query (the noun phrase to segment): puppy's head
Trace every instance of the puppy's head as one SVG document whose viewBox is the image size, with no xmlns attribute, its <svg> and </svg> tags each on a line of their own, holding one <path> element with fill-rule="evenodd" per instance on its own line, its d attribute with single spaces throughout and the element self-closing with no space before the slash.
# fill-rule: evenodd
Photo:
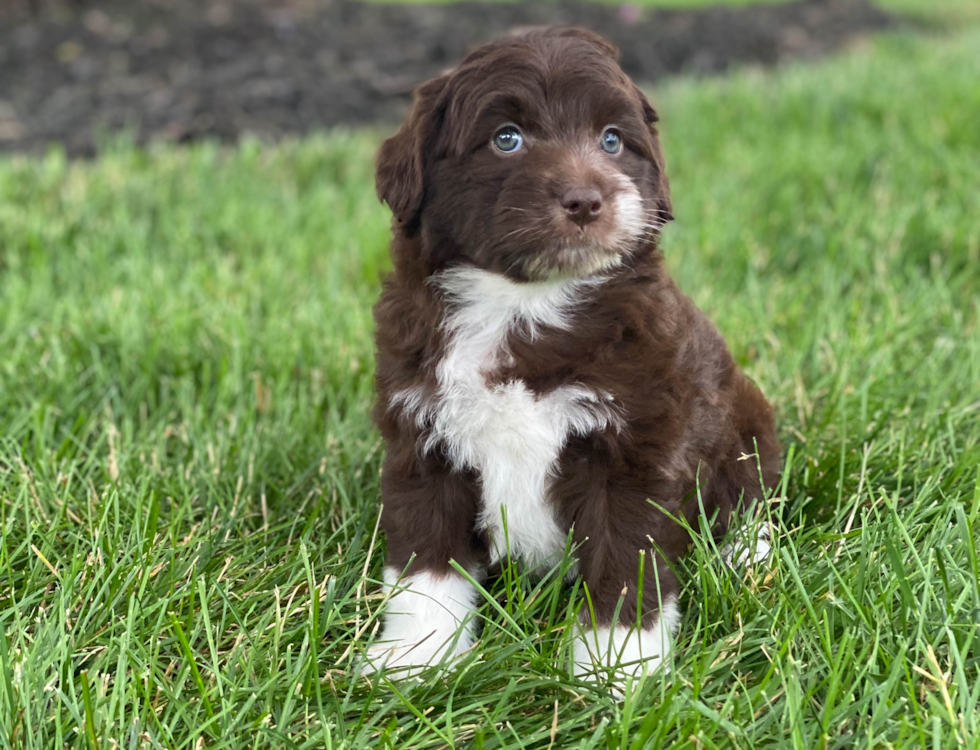
<svg viewBox="0 0 980 750">
<path fill-rule="evenodd" d="M 393 211 L 401 232 L 419 237 L 423 260 L 434 270 L 457 263 L 467 263 L 525 281 L 588 276 L 617 265 L 654 241 L 656 232 L 671 217 L 669 191 L 655 125 L 657 117 L 649 102 L 617 65 L 615 48 L 589 31 L 553 29 L 500 39 L 476 50 L 453 72 L 425 83 L 417 90 L 414 105 L 400 131 L 383 145 L 377 163 L 377 192 Z"/>
</svg>

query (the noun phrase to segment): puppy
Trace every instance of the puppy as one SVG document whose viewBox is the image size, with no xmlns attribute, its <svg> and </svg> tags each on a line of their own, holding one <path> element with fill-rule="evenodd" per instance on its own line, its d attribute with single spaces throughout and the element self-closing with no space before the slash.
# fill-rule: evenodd
<svg viewBox="0 0 980 750">
<path fill-rule="evenodd" d="M 382 145 L 377 164 L 377 192 L 393 213 L 393 269 L 375 309 L 377 357 L 375 418 L 388 447 L 382 475 L 382 524 L 387 540 L 386 590 L 391 594 L 380 639 L 368 653 L 365 668 L 409 674 L 465 652 L 474 643 L 478 592 L 449 562 L 453 561 L 477 581 L 508 557 L 545 572 L 561 560 L 569 537 L 591 601 L 573 637 L 574 672 L 653 669 L 667 655 L 678 620 L 678 581 L 670 565 L 685 552 L 703 511 L 718 536 L 777 479 L 779 456 L 772 410 L 759 390 L 739 371 L 718 332 L 668 276 L 658 244 L 659 229 L 673 217 L 653 107 L 617 65 L 615 48 L 589 31 L 553 28 L 501 39 L 473 51 L 456 70 L 419 86 L 412 110 L 400 130 Z"/>
</svg>

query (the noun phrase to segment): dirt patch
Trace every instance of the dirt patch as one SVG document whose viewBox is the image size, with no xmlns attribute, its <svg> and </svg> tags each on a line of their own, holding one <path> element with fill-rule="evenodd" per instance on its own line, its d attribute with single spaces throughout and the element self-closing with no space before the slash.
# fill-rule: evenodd
<svg viewBox="0 0 980 750">
<path fill-rule="evenodd" d="M 141 143 L 153 138 L 182 141 L 210 136 L 232 141 L 245 131 L 271 138 L 337 125 L 399 120 L 415 84 L 450 66 L 476 44 L 518 26 L 544 24 L 580 25 L 598 31 L 620 46 L 623 66 L 636 80 L 648 82 L 679 71 L 718 73 L 737 63 L 773 64 L 788 59 L 823 55 L 861 34 L 892 25 L 892 18 L 866 0 L 805 0 L 773 5 L 695 10 L 647 10 L 634 6 L 546 0 L 518 3 L 461 2 L 449 5 L 387 5 L 339 0 L 80 0 L 56 2 L 6 0 L 0 3 L 0 150 L 36 150 L 60 141 L 71 154 L 91 154 L 102 135 L 128 128 Z"/>
</svg>

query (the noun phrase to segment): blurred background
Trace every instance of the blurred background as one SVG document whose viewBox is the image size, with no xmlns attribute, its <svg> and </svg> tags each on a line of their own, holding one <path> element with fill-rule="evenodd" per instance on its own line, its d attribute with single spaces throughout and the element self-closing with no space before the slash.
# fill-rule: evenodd
<svg viewBox="0 0 980 750">
<path fill-rule="evenodd" d="M 638 81 L 649 83 L 676 73 L 719 73 L 737 64 L 766 64 L 824 55 L 865 36 L 910 21 L 894 14 L 904 0 L 808 0 L 780 1 L 642 0 L 630 3 L 569 0 L 534 0 L 530 2 L 378 3 L 350 0 L 3 0 L 0 4 L 0 150 L 37 149 L 60 142 L 71 155 L 91 154 L 105 136 L 124 130 L 140 142 L 157 139 L 180 142 L 212 135 L 228 142 L 246 132 L 269 138 L 321 128 L 396 120 L 404 110 L 413 86 L 451 65 L 475 45 L 516 27 L 539 24 L 583 25 L 605 35 L 621 48 L 623 68 Z"/>
</svg>

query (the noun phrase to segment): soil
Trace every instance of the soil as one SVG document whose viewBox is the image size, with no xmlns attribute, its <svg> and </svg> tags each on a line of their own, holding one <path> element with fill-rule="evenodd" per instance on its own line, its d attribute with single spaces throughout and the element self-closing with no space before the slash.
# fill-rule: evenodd
<svg viewBox="0 0 980 750">
<path fill-rule="evenodd" d="M 140 143 L 154 138 L 181 141 L 213 136 L 230 142 L 246 132 L 269 138 L 333 126 L 398 120 L 405 113 L 413 86 L 451 66 L 476 44 L 519 26 L 546 24 L 580 25 L 594 29 L 620 46 L 623 68 L 637 80 L 647 83 L 676 72 L 715 73 L 741 63 L 772 65 L 788 59 L 819 57 L 857 37 L 892 25 L 895 20 L 866 0 L 802 0 L 781 4 L 695 10 L 649 10 L 630 5 L 598 4 L 568 0 L 533 0 L 524 3 L 468 2 L 434 5 L 363 3 L 343 0 L 0 0 L 0 150 L 38 150 L 58 141 L 73 155 L 91 155 L 106 134 L 128 129 Z"/>
</svg>

